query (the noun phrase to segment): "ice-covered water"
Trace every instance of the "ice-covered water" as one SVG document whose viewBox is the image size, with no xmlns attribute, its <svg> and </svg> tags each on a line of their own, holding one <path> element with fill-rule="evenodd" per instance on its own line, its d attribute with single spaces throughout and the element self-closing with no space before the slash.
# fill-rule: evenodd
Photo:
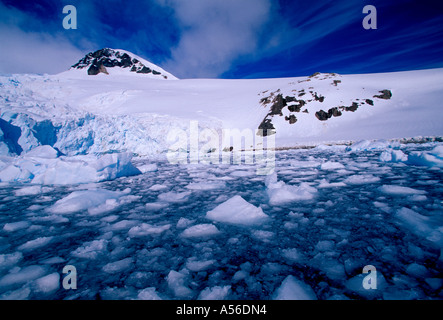
<svg viewBox="0 0 443 320">
<path fill-rule="evenodd" d="M 396 151 L 387 147 L 356 150 L 339 147 L 319 147 L 314 149 L 281 151 L 276 154 L 276 176 L 257 176 L 254 165 L 196 164 L 176 165 L 161 161 L 151 165 L 148 160 L 139 160 L 137 165 L 144 174 L 103 182 L 83 185 L 39 186 L 4 184 L 0 185 L 0 297 L 4 299 L 159 299 L 349 299 L 373 298 L 388 299 L 441 299 L 443 283 L 443 168 L 437 164 L 406 162 L 408 154 L 423 160 L 435 150 L 435 144 L 397 146 Z M 65 290 L 61 284 L 66 275 L 61 272 L 66 265 L 76 266 L 77 274 L 77 289 Z M 377 289 L 364 289 L 362 269 L 367 264 L 377 268 Z"/>
</svg>

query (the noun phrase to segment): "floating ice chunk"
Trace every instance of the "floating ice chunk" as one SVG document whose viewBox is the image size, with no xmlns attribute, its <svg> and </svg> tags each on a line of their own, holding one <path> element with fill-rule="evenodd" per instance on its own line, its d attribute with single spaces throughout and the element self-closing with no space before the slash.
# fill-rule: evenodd
<svg viewBox="0 0 443 320">
<path fill-rule="evenodd" d="M 159 196 L 158 194 L 158 199 L 162 201 L 167 202 L 177 203 L 186 202 L 191 194 L 191 192 L 175 192 L 171 191 L 169 192 L 160 194 Z"/>
<path fill-rule="evenodd" d="M 152 185 L 149 189 L 149 190 L 153 191 L 157 191 L 166 190 L 168 187 L 165 185 L 157 184 Z"/>
<path fill-rule="evenodd" d="M 4 225 L 3 230 L 6 232 L 13 232 L 27 228 L 31 225 L 30 222 L 26 221 L 18 221 L 20 222 L 7 223 Z"/>
<path fill-rule="evenodd" d="M 59 200 L 53 205 L 47 209 L 48 212 L 53 213 L 61 213 L 59 214 L 71 213 L 89 209 L 97 208 L 104 204 L 106 206 L 115 208 L 116 200 L 123 196 L 125 194 L 117 191 L 113 191 L 102 189 L 94 190 L 75 191 L 63 198 Z M 103 207 L 100 209 L 104 209 Z"/>
<path fill-rule="evenodd" d="M 443 226 L 439 216 L 425 216 L 410 209 L 405 207 L 403 207 L 397 211 L 396 217 L 399 218 L 401 224 L 411 230 L 415 234 L 425 238 L 440 245 L 443 245 Z"/>
<path fill-rule="evenodd" d="M 365 289 L 363 286 L 364 280 L 367 275 L 372 275 L 373 270 L 368 274 L 359 274 L 351 278 L 345 282 L 345 286 L 348 290 L 361 296 L 369 299 L 373 299 L 380 296 L 384 291 L 387 286 L 386 280 L 381 272 L 376 271 L 376 289 Z"/>
<path fill-rule="evenodd" d="M 41 277 L 46 273 L 46 269 L 40 266 L 36 265 L 32 265 L 23 268 L 16 272 L 12 272 L 4 276 L 0 280 L 0 287 L 4 287 L 14 285 L 26 283 Z"/>
<path fill-rule="evenodd" d="M 96 259 L 99 255 L 104 253 L 107 251 L 107 247 L 108 241 L 103 239 L 99 239 L 101 240 L 94 240 L 89 242 L 85 242 L 83 245 L 72 252 L 71 255 L 78 258 L 92 259 Z"/>
<path fill-rule="evenodd" d="M 212 210 L 207 212 L 206 217 L 211 220 L 227 223 L 243 225 L 256 225 L 262 223 L 270 217 L 263 213 L 262 209 L 251 204 L 245 200 L 240 196 L 237 195 L 222 203 Z"/>
<path fill-rule="evenodd" d="M 343 182 L 347 184 L 354 185 L 358 185 L 374 183 L 380 181 L 380 178 L 369 174 L 364 174 L 362 175 L 352 175 L 346 178 Z"/>
<path fill-rule="evenodd" d="M 291 262 L 299 262 L 302 260 L 302 256 L 298 251 L 296 248 L 289 248 L 287 249 L 283 249 L 282 252 L 282 256 L 284 257 Z"/>
<path fill-rule="evenodd" d="M 157 211 L 167 207 L 169 205 L 168 203 L 160 202 L 153 202 L 151 203 L 146 203 L 145 206 L 148 211 Z"/>
<path fill-rule="evenodd" d="M 59 289 L 60 277 L 59 273 L 55 272 L 35 280 L 35 289 L 37 292 L 41 292 L 47 294 L 55 291 Z"/>
<path fill-rule="evenodd" d="M 211 224 L 199 224 L 190 227 L 184 230 L 181 234 L 182 237 L 187 238 L 193 238 L 208 237 L 216 235 L 220 233 L 220 232 L 215 225 Z"/>
<path fill-rule="evenodd" d="M 424 195 L 419 195 L 415 194 L 410 196 L 407 198 L 407 201 L 413 201 L 411 202 L 418 201 L 416 202 L 426 201 L 427 199 L 428 198 Z"/>
<path fill-rule="evenodd" d="M 276 300 L 317 300 L 316 294 L 314 292 L 311 287 L 307 284 L 298 280 L 293 276 L 289 274 L 283 281 L 280 287 L 275 291 L 273 299 Z"/>
<path fill-rule="evenodd" d="M 384 185 L 382 186 L 377 189 L 383 193 L 390 195 L 415 195 L 413 194 L 419 195 L 426 194 L 427 192 L 423 190 L 414 189 L 409 187 L 405 187 L 396 185 Z"/>
<path fill-rule="evenodd" d="M 113 231 L 118 231 L 122 230 L 129 229 L 139 224 L 139 221 L 137 220 L 130 220 L 124 219 L 113 224 L 110 229 Z"/>
<path fill-rule="evenodd" d="M 275 173 L 266 178 L 265 183 L 267 190 L 266 189 L 269 199 L 269 204 L 274 205 L 284 204 L 290 202 L 295 201 L 306 200 L 310 200 L 314 198 L 317 192 L 316 188 L 312 187 L 308 184 L 303 182 L 298 186 L 289 185 L 281 181 L 277 181 L 277 174 Z"/>
<path fill-rule="evenodd" d="M 329 161 L 322 163 L 320 167 L 323 170 L 337 170 L 346 168 L 344 166 L 344 165 L 339 162 L 336 162 Z"/>
<path fill-rule="evenodd" d="M 315 247 L 316 249 L 322 252 L 329 251 L 333 250 L 335 246 L 334 242 L 329 240 L 322 240 L 317 243 Z"/>
<path fill-rule="evenodd" d="M 237 170 L 230 173 L 230 176 L 237 177 L 245 177 L 253 175 L 256 172 L 249 170 Z"/>
<path fill-rule="evenodd" d="M 351 151 L 356 152 L 361 151 L 376 150 L 380 150 L 385 149 L 389 147 L 398 147 L 400 144 L 397 142 L 390 142 L 386 140 L 377 140 L 373 141 L 367 140 L 363 140 L 356 142 L 346 148 L 346 151 Z"/>
<path fill-rule="evenodd" d="M 24 155 L 25 158 L 32 157 L 49 159 L 53 159 L 57 158 L 58 154 L 57 150 L 48 145 L 41 145 L 43 146 L 38 146 L 32 149 L 25 154 Z"/>
<path fill-rule="evenodd" d="M 129 257 L 118 261 L 107 263 L 109 264 L 104 265 L 102 269 L 104 272 L 112 274 L 121 272 L 125 270 L 130 268 L 133 263 L 133 259 Z"/>
<path fill-rule="evenodd" d="M 31 294 L 31 290 L 29 287 L 23 286 L 22 288 L 4 293 L 5 294 L 0 295 L 0 300 L 24 300 L 28 299 L 29 295 Z"/>
<path fill-rule="evenodd" d="M 404 162 L 408 160 L 408 156 L 404 154 L 401 150 L 397 150 L 389 149 L 391 150 L 386 150 L 382 152 L 379 158 L 380 161 L 385 162 Z"/>
<path fill-rule="evenodd" d="M 193 293 L 192 290 L 185 286 L 186 275 L 181 272 L 176 272 L 178 271 L 171 270 L 166 278 L 169 289 L 172 290 L 175 296 L 182 299 L 191 297 Z"/>
<path fill-rule="evenodd" d="M 28 241 L 17 248 L 18 250 L 25 251 L 33 250 L 44 246 L 48 244 L 52 241 L 53 237 L 39 237 L 39 238 L 32 240 Z"/>
<path fill-rule="evenodd" d="M 111 180 L 124 176 L 130 176 L 140 174 L 140 171 L 131 164 L 131 155 L 126 153 L 120 153 L 118 154 L 108 154 L 98 158 L 91 156 L 62 157 L 55 159 L 33 159 L 33 161 L 40 161 L 36 170 L 33 174 L 32 182 L 38 184 L 72 184 L 96 182 Z"/>
<path fill-rule="evenodd" d="M 181 217 L 177 223 L 176 227 L 182 229 L 180 228 L 185 228 L 187 227 L 195 221 L 193 220 L 192 220 L 185 218 Z"/>
<path fill-rule="evenodd" d="M 132 227 L 128 232 L 129 237 L 140 237 L 150 235 L 156 235 L 160 234 L 169 229 L 170 229 L 171 225 L 169 224 L 164 225 L 160 226 L 155 226 L 145 223 L 140 224 L 142 225 Z"/>
<path fill-rule="evenodd" d="M 186 268 L 191 271 L 196 272 L 198 272 L 206 270 L 213 265 L 216 261 L 214 260 L 198 260 L 194 257 L 192 257 L 188 259 L 186 263 Z"/>
<path fill-rule="evenodd" d="M 331 183 L 326 180 L 327 179 L 322 179 L 319 184 L 318 187 L 319 188 L 326 188 L 343 187 L 347 185 L 343 182 L 339 182 Z"/>
<path fill-rule="evenodd" d="M 158 294 L 155 287 L 149 287 L 142 290 L 138 293 L 137 298 L 139 300 L 162 300 Z"/>
<path fill-rule="evenodd" d="M 209 287 L 200 292 L 199 297 L 198 295 L 198 300 L 225 300 L 228 295 L 231 288 L 231 287 L 232 286 L 228 285 L 226 286 L 220 287 L 222 286 Z"/>
<path fill-rule="evenodd" d="M 139 166 L 137 166 L 137 169 L 140 170 L 141 173 L 152 172 L 157 171 L 158 169 L 158 167 L 156 163 L 152 163 L 150 164 L 146 164 Z"/>
<path fill-rule="evenodd" d="M 417 278 L 424 278 L 428 275 L 428 271 L 425 266 L 418 264 L 414 262 L 414 263 L 409 264 L 407 268 L 406 269 L 406 273 L 413 276 Z"/>
<path fill-rule="evenodd" d="M 225 183 L 221 181 L 215 181 L 213 182 L 194 182 L 187 185 L 186 188 L 192 190 L 202 190 L 200 191 L 213 190 L 222 189 L 226 187 L 226 183 Z"/>
<path fill-rule="evenodd" d="M 407 163 L 411 165 L 426 166 L 431 167 L 435 166 L 438 167 L 443 168 L 443 145 L 439 145 L 432 150 L 428 152 L 411 152 L 408 156 Z"/>
<path fill-rule="evenodd" d="M 262 230 L 253 230 L 251 233 L 251 235 L 256 239 L 265 242 L 270 242 L 272 238 L 273 238 L 275 234 L 273 232 Z"/>
<path fill-rule="evenodd" d="M 42 187 L 37 185 L 35 186 L 25 187 L 17 190 L 13 193 L 17 196 L 21 196 L 34 195 L 42 193 Z"/>
<path fill-rule="evenodd" d="M 23 254 L 20 252 L 13 252 L 15 253 L 7 254 L 0 254 L 0 270 L 3 269 L 10 269 L 16 264 L 23 258 Z"/>
</svg>

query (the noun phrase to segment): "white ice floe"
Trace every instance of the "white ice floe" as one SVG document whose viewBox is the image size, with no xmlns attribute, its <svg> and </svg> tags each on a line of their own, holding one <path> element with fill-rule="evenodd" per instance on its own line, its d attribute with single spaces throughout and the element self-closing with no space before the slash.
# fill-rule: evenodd
<svg viewBox="0 0 443 320">
<path fill-rule="evenodd" d="M 268 176 L 265 180 L 266 189 L 269 199 L 269 204 L 273 205 L 277 205 L 284 204 L 295 201 L 306 200 L 310 200 L 314 198 L 317 192 L 316 188 L 312 187 L 307 183 L 303 182 L 298 186 L 289 185 L 282 181 L 277 181 L 277 175 L 278 174 L 274 173 Z"/>
<path fill-rule="evenodd" d="M 228 285 L 226 286 L 221 286 L 209 287 L 201 291 L 197 299 L 200 300 L 225 300 L 228 295 L 232 286 Z"/>
<path fill-rule="evenodd" d="M 131 237 L 141 237 L 151 235 L 156 235 L 160 234 L 169 229 L 170 229 L 171 225 L 169 224 L 164 225 L 160 226 L 155 226 L 145 223 L 140 224 L 142 225 L 138 225 L 133 227 L 128 231 L 128 235 Z"/>
<path fill-rule="evenodd" d="M 181 237 L 186 238 L 202 238 L 218 235 L 220 232 L 215 225 L 211 224 L 199 224 L 187 228 L 181 233 Z"/>
<path fill-rule="evenodd" d="M 58 153 L 49 146 L 41 146 L 19 157 L 13 158 L 9 158 L 9 165 L 0 169 L 0 181 L 6 181 L 31 182 L 35 184 L 74 184 L 96 182 L 111 180 L 124 176 L 139 175 L 140 171 L 132 165 L 131 160 L 132 156 L 128 153 L 120 153 L 104 155 L 98 158 L 92 155 L 85 156 L 57 157 L 53 157 Z"/>
<path fill-rule="evenodd" d="M 401 186 L 395 185 L 382 185 L 382 186 L 378 188 L 378 190 L 385 194 L 392 195 L 397 195 L 401 196 L 408 195 L 422 195 L 427 193 L 426 191 L 422 190 L 415 189 L 408 187 Z"/>
<path fill-rule="evenodd" d="M 113 191 L 102 189 L 97 189 L 95 190 L 87 190 L 75 191 L 63 198 L 59 200 L 53 205 L 45 210 L 51 213 L 66 214 L 87 210 L 91 214 L 99 214 L 110 211 L 121 205 L 132 201 L 139 198 L 128 195 L 124 192 L 118 191 Z"/>
<path fill-rule="evenodd" d="M 360 175 L 352 175 L 346 178 L 343 182 L 343 183 L 351 185 L 358 185 L 375 183 L 381 180 L 379 179 L 381 178 L 372 175 L 370 174 L 362 174 Z"/>
<path fill-rule="evenodd" d="M 187 274 L 184 272 L 179 272 L 172 270 L 167 274 L 166 280 L 169 288 L 174 294 L 177 298 L 186 299 L 184 298 L 189 298 L 191 297 L 193 293 L 191 289 L 186 286 L 186 282 Z"/>
<path fill-rule="evenodd" d="M 3 226 L 3 230 L 6 232 L 13 232 L 24 229 L 28 228 L 31 225 L 29 221 L 20 221 L 16 222 L 7 223 Z"/>
<path fill-rule="evenodd" d="M 93 260 L 98 258 L 101 254 L 103 254 L 107 252 L 108 241 L 104 239 L 99 239 L 101 240 L 95 240 L 83 243 L 83 245 L 74 250 L 71 254 L 73 256 L 77 258 L 89 259 Z"/>
<path fill-rule="evenodd" d="M 219 181 L 215 181 L 211 182 L 193 182 L 187 185 L 186 188 L 190 190 L 198 190 L 202 191 L 213 190 L 222 189 L 226 187 L 226 183 Z"/>
<path fill-rule="evenodd" d="M 169 192 L 163 193 L 158 195 L 158 199 L 161 201 L 167 202 L 176 203 L 186 202 L 191 194 L 191 192 L 175 192 L 171 191 Z"/>
<path fill-rule="evenodd" d="M 160 296 L 158 294 L 155 287 L 149 287 L 142 290 L 138 293 L 137 298 L 139 300 L 162 300 Z"/>
<path fill-rule="evenodd" d="M 9 273 L 0 278 L 0 287 L 10 286 L 14 285 L 23 284 L 41 277 L 46 273 L 46 268 L 36 265 L 29 265 L 31 266 L 24 267 L 15 272 Z"/>
<path fill-rule="evenodd" d="M 53 239 L 53 237 L 49 236 L 51 237 L 39 237 L 33 240 L 28 241 L 18 247 L 17 249 L 21 251 L 27 251 L 32 250 L 48 245 Z"/>
<path fill-rule="evenodd" d="M 309 285 L 297 279 L 294 276 L 290 275 L 285 278 L 280 286 L 274 294 L 273 299 L 276 300 L 317 300 L 317 296 Z"/>
<path fill-rule="evenodd" d="M 322 163 L 320 167 L 323 170 L 335 170 L 344 169 L 345 167 L 344 165 L 339 162 L 328 161 L 323 163 Z"/>
<path fill-rule="evenodd" d="M 103 266 L 102 270 L 107 273 L 112 274 L 117 273 L 121 273 L 130 268 L 133 264 L 133 258 L 129 257 L 124 259 L 112 262 L 109 263 Z"/>
<path fill-rule="evenodd" d="M 60 285 L 60 274 L 56 272 L 55 272 L 48 275 L 42 277 L 35 280 L 35 289 L 37 292 L 41 292 L 47 294 L 51 293 L 59 289 Z"/>
<path fill-rule="evenodd" d="M 251 204 L 238 195 L 237 195 L 222 203 L 212 210 L 206 213 L 206 218 L 216 221 L 221 222 L 233 224 L 244 225 L 255 225 L 260 224 L 267 220 L 268 216 L 264 213 L 262 209 Z"/>
<path fill-rule="evenodd" d="M 439 145 L 432 150 L 428 152 L 415 151 L 411 152 L 408 156 L 407 163 L 413 165 L 433 167 L 435 166 L 438 167 L 443 168 L 443 146 Z"/>
<path fill-rule="evenodd" d="M 190 258 L 189 257 L 186 263 L 186 268 L 191 271 L 196 272 L 198 272 L 206 270 L 212 266 L 216 261 L 212 259 L 210 260 L 197 260 L 197 258 L 193 257 Z"/>
</svg>

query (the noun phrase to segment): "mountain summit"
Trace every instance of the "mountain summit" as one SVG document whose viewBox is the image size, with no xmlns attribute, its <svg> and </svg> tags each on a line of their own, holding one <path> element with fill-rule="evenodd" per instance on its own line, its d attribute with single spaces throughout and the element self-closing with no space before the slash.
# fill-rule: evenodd
<svg viewBox="0 0 443 320">
<path fill-rule="evenodd" d="M 162 79 L 177 79 L 176 77 L 157 66 L 130 52 L 119 49 L 104 48 L 94 52 L 90 52 L 70 68 L 73 69 L 87 69 L 87 75 L 96 75 L 100 73 L 108 74 L 115 73 L 130 73 L 149 75 L 150 77 Z"/>
</svg>

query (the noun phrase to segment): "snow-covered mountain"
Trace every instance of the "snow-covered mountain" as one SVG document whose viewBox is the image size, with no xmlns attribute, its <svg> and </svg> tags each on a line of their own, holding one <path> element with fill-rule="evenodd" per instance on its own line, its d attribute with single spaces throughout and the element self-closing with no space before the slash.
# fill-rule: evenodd
<svg viewBox="0 0 443 320">
<path fill-rule="evenodd" d="M 96 75 L 100 73 L 108 74 L 126 74 L 130 72 L 138 74 L 149 75 L 149 77 L 159 79 L 161 78 L 166 79 L 177 79 L 176 77 L 154 64 L 130 52 L 120 49 L 103 48 L 94 52 L 90 52 L 71 67 L 71 70 L 87 70 L 87 75 Z"/>
</svg>

